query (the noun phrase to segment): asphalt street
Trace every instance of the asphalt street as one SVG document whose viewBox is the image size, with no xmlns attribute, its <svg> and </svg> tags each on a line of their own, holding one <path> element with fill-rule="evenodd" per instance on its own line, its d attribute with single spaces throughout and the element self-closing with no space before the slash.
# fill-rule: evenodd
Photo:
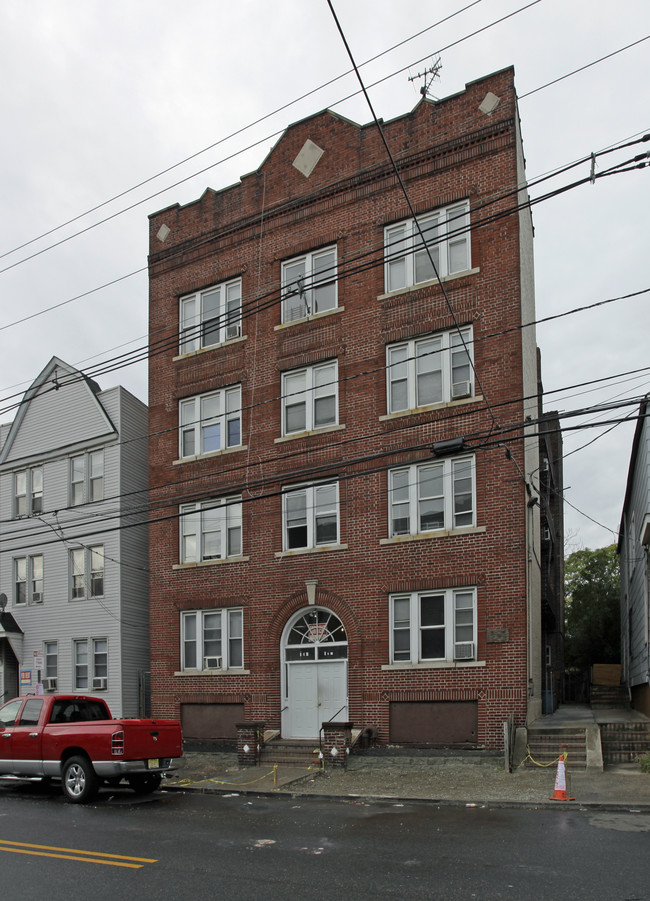
<svg viewBox="0 0 650 901">
<path fill-rule="evenodd" d="M 305 896 L 317 901 L 339 897 L 390 899 L 549 899 L 650 899 L 647 860 L 650 813 L 613 812 L 571 808 L 537 810 L 437 805 L 433 802 L 356 799 L 297 798 L 284 795 L 261 797 L 231 793 L 211 794 L 163 791 L 142 799 L 125 789 L 104 792 L 92 805 L 78 806 L 65 803 L 57 787 L 0 785 L 0 842 L 3 890 L 13 897 L 45 897 L 50 901 L 78 896 L 96 901 L 135 896 L 141 900 L 226 897 L 238 901 Z"/>
</svg>

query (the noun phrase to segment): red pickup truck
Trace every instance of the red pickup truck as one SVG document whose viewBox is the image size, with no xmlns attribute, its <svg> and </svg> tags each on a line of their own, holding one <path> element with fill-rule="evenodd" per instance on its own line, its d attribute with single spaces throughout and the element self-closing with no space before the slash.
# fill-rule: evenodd
<svg viewBox="0 0 650 901">
<path fill-rule="evenodd" d="M 182 737 L 180 723 L 176 721 L 149 719 L 113 719 L 105 702 L 101 698 L 72 695 L 45 695 L 16 698 L 0 706 L 0 775 L 27 778 L 60 778 L 64 795 L 70 802 L 84 802 L 94 798 L 102 782 L 115 786 L 124 778 L 136 793 L 146 794 L 158 788 L 164 773 L 174 768 L 174 758 L 182 757 Z"/>
</svg>

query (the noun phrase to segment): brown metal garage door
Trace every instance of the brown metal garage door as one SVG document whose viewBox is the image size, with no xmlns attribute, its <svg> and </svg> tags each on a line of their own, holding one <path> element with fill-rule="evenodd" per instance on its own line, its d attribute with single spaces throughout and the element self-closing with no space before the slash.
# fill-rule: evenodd
<svg viewBox="0 0 650 901">
<path fill-rule="evenodd" d="M 478 717 L 477 701 L 466 702 L 391 702 L 390 707 L 390 741 L 395 743 L 434 747 L 459 746 L 477 746 Z"/>
</svg>

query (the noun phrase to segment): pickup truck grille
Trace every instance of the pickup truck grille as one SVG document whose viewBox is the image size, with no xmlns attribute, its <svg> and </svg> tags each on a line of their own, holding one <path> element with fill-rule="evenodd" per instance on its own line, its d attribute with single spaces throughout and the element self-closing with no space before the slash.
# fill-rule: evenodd
<svg viewBox="0 0 650 901">
<path fill-rule="evenodd" d="M 111 739 L 111 754 L 114 756 L 124 756 L 124 730 L 113 732 Z"/>
</svg>

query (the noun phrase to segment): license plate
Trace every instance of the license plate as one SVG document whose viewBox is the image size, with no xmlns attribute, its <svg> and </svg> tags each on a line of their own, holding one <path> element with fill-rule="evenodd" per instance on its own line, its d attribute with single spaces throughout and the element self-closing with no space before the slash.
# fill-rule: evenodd
<svg viewBox="0 0 650 901">
<path fill-rule="evenodd" d="M 148 768 L 159 768 L 160 765 L 158 757 L 153 759 L 148 759 L 147 764 L 148 764 Z"/>
</svg>

